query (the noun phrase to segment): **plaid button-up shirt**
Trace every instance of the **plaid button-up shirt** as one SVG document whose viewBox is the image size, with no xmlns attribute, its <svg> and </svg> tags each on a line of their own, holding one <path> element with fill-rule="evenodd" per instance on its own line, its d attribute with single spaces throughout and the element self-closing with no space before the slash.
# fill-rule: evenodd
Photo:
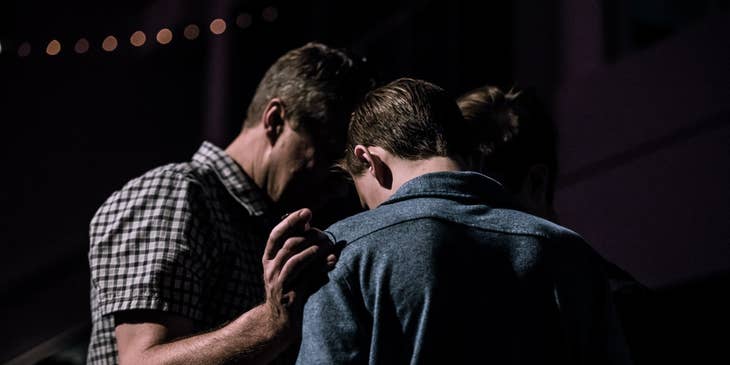
<svg viewBox="0 0 730 365">
<path fill-rule="evenodd" d="M 89 262 L 91 271 L 91 305 L 93 326 L 87 361 L 91 364 L 117 364 L 117 352 L 114 334 L 114 312 L 142 309 L 166 311 L 192 319 L 200 331 L 217 327 L 262 302 L 264 298 L 261 259 L 267 236 L 271 227 L 270 204 L 267 197 L 226 153 L 212 144 L 205 142 L 196 153 L 191 162 L 166 165 L 150 171 L 131 181 L 109 198 L 96 213 L 90 224 Z"/>
</svg>

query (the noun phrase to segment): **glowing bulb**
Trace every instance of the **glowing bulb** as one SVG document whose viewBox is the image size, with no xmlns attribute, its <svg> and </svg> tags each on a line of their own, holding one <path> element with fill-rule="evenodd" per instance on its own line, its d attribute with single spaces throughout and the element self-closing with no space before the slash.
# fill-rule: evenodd
<svg viewBox="0 0 730 365">
<path fill-rule="evenodd" d="M 18 51 L 17 52 L 19 57 L 26 57 L 30 55 L 31 51 L 31 46 L 28 42 L 24 42 L 18 47 Z"/>
<path fill-rule="evenodd" d="M 275 7 L 271 6 L 266 8 L 262 11 L 262 17 L 265 21 L 270 22 L 274 22 L 278 17 L 278 9 Z"/>
<path fill-rule="evenodd" d="M 117 47 L 118 46 L 118 42 L 116 38 L 115 37 L 110 35 L 104 39 L 103 44 L 102 42 L 102 47 L 105 51 L 110 52 L 114 51 Z"/>
<path fill-rule="evenodd" d="M 242 13 L 237 16 L 236 20 L 236 24 L 239 28 L 244 29 L 245 29 L 250 26 L 252 22 L 252 18 L 250 14 L 246 13 Z"/>
<path fill-rule="evenodd" d="M 137 31 L 132 34 L 130 38 L 130 42 L 133 46 L 138 47 L 139 47 L 145 44 L 146 40 L 146 36 L 144 32 L 140 31 Z"/>
<path fill-rule="evenodd" d="M 198 26 L 194 24 L 189 24 L 184 30 L 184 37 L 189 40 L 193 40 L 199 37 L 200 31 Z"/>
<path fill-rule="evenodd" d="M 213 20 L 210 24 L 210 31 L 214 34 L 219 35 L 225 32 L 226 28 L 226 22 L 222 19 L 218 18 Z"/>
<path fill-rule="evenodd" d="M 54 56 L 60 53 L 61 49 L 61 45 L 60 42 L 54 39 L 55 40 L 50 41 L 46 49 L 46 53 L 51 56 Z"/>
<path fill-rule="evenodd" d="M 74 49 L 76 53 L 81 54 L 85 53 L 88 51 L 89 47 L 89 43 L 87 39 L 83 38 L 80 38 L 75 44 Z"/>
<path fill-rule="evenodd" d="M 156 38 L 156 39 L 160 44 L 165 45 L 171 42 L 173 37 L 171 30 L 167 28 L 163 28 L 157 33 Z"/>
</svg>

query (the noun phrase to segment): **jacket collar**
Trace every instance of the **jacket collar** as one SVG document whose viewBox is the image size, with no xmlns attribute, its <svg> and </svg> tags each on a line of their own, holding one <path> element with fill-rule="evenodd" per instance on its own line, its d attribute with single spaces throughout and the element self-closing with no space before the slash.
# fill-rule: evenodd
<svg viewBox="0 0 730 365">
<path fill-rule="evenodd" d="M 406 182 L 386 201 L 382 205 L 389 204 L 404 200 L 422 197 L 438 197 L 466 202 L 480 203 L 488 203 L 493 206 L 512 206 L 511 200 L 500 182 L 488 176 L 476 172 L 466 171 L 449 171 L 447 172 L 438 172 L 421 175 Z"/>
</svg>

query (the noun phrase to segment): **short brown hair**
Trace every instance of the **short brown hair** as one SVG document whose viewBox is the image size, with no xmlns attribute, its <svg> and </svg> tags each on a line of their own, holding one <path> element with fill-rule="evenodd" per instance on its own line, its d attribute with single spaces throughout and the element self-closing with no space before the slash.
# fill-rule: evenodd
<svg viewBox="0 0 730 365">
<path fill-rule="evenodd" d="M 337 151 L 341 151 L 349 115 L 354 107 L 374 85 L 374 80 L 362 61 L 345 50 L 332 48 L 321 43 L 311 42 L 303 46 L 290 51 L 279 58 L 267 71 L 260 82 L 248 108 L 246 121 L 242 127 L 246 128 L 258 124 L 260 117 L 269 101 L 274 98 L 280 98 L 287 112 L 287 118 L 291 123 L 292 128 L 298 131 L 303 130 L 315 136 L 323 136 L 341 140 Z"/>
<path fill-rule="evenodd" d="M 519 92 L 511 90 L 505 92 L 495 86 L 484 86 L 466 93 L 457 99 L 457 103 L 464 117 L 474 128 L 474 136 L 478 138 L 476 156 L 472 160 L 477 162 L 473 168 L 481 172 L 496 173 L 508 189 L 514 192 L 519 190 L 531 166 L 537 164 L 545 164 L 548 168 L 548 199 L 552 202 L 557 171 L 557 135 L 554 123 L 532 89 Z"/>
<path fill-rule="evenodd" d="M 438 156 L 461 157 L 463 152 L 468 150 L 468 142 L 464 139 L 468 133 L 459 109 L 451 96 L 442 88 L 426 81 L 407 78 L 400 78 L 367 94 L 364 100 L 353 112 L 348 131 L 345 156 L 339 166 L 354 176 L 360 175 L 367 167 L 353 156 L 355 145 L 378 146 L 398 157 L 411 160 L 425 159 Z"/>
</svg>

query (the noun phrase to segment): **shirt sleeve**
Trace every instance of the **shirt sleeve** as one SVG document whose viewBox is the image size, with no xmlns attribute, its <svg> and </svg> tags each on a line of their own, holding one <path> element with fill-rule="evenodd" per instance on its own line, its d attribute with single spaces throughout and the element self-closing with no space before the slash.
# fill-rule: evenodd
<svg viewBox="0 0 730 365">
<path fill-rule="evenodd" d="M 100 315 L 106 315 L 120 311 L 136 309 L 152 309 L 172 312 L 196 320 L 202 320 L 205 279 L 211 266 L 211 257 L 216 257 L 205 244 L 206 225 L 201 223 L 201 187 L 181 173 L 165 172 L 160 173 L 150 173 L 134 180 L 109 198 L 97 212 L 90 225 L 90 240 L 89 259 L 93 286 L 97 294 Z"/>
<path fill-rule="evenodd" d="M 303 321 L 302 340 L 296 364 L 367 363 L 368 339 L 368 318 L 362 303 L 354 298 L 353 294 L 348 285 L 330 276 L 330 281 L 312 295 L 305 304 Z"/>
</svg>

